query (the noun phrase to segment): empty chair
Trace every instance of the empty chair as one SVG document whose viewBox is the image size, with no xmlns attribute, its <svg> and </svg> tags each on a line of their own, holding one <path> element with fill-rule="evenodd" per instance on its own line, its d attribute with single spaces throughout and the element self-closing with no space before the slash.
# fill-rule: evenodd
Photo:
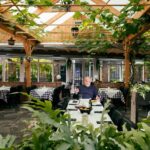
<svg viewBox="0 0 150 150">
<path fill-rule="evenodd" d="M 63 84 L 62 86 L 56 87 L 53 92 L 52 99 L 52 104 L 54 109 L 58 107 L 58 104 L 61 100 L 62 94 L 62 90 L 63 90 L 65 86 Z"/>
<path fill-rule="evenodd" d="M 7 100 L 8 104 L 10 107 L 13 106 L 18 106 L 16 105 L 20 104 L 20 95 L 22 95 L 18 92 L 18 88 L 16 87 L 11 87 L 10 90 L 10 92 L 7 96 Z"/>
</svg>

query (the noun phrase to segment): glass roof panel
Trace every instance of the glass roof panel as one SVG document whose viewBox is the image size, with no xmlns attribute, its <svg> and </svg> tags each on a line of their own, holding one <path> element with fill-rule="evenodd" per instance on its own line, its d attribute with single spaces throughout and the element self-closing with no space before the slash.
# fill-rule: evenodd
<svg viewBox="0 0 150 150">
<path fill-rule="evenodd" d="M 30 13 L 34 13 L 37 9 L 37 7 L 29 7 L 28 10 Z"/>
<path fill-rule="evenodd" d="M 109 3 L 108 0 L 102 0 L 107 3 L 107 1 L 109 5 L 110 4 L 121 4 L 119 5 L 124 4 L 128 4 L 129 2 L 129 0 L 119 0 L 121 1 L 117 0 L 110 0 Z M 124 6 L 111 6 L 117 9 L 119 12 L 122 8 L 123 9 Z"/>
<path fill-rule="evenodd" d="M 46 12 L 41 14 L 40 13 L 39 18 L 35 19 L 35 22 L 39 24 L 45 23 L 46 22 L 50 19 L 52 18 L 57 14 L 59 13 L 57 12 Z"/>
<path fill-rule="evenodd" d="M 71 18 L 74 14 L 74 12 L 69 12 L 67 13 L 54 22 L 53 21 L 52 25 L 48 26 L 44 29 L 46 32 L 49 31 L 51 31 L 57 27 L 58 26 L 55 26 L 63 23 L 67 20 Z M 56 25 L 54 25 L 55 23 Z"/>
</svg>

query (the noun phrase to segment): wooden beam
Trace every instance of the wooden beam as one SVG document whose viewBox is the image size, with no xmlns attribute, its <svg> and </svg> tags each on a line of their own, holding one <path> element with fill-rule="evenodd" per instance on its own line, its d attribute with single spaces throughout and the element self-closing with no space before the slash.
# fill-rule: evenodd
<svg viewBox="0 0 150 150">
<path fill-rule="evenodd" d="M 150 10 L 150 1 L 145 2 L 142 4 L 145 4 L 144 9 L 135 13 L 132 18 L 137 19 L 139 18 L 148 11 Z M 146 4 L 147 4 L 147 5 L 146 6 Z"/>
<path fill-rule="evenodd" d="M 129 58 L 130 48 L 130 44 L 126 39 L 123 44 L 124 48 L 124 58 L 125 56 L 124 62 L 125 66 L 124 79 L 125 87 L 129 88 L 127 87 L 129 87 L 130 79 L 130 62 Z"/>
<path fill-rule="evenodd" d="M 108 8 L 110 11 L 111 12 L 115 15 L 118 16 L 120 15 L 120 12 L 116 9 L 111 6 L 107 6 L 110 8 Z M 107 3 L 101 0 L 91 0 L 98 5 L 107 5 L 105 4 Z M 105 7 L 106 6 L 104 6 L 104 7 Z"/>
<path fill-rule="evenodd" d="M 136 100 L 137 94 L 134 90 L 131 94 L 131 112 L 130 117 L 132 122 L 136 124 L 137 122 L 137 104 Z"/>
<path fill-rule="evenodd" d="M 4 13 L 9 10 L 12 6 L 7 6 L 9 7 L 0 7 L 0 13 Z"/>
<path fill-rule="evenodd" d="M 26 83 L 26 87 L 30 87 L 31 85 L 31 61 L 30 57 L 31 59 L 32 50 L 34 46 L 31 41 L 28 40 L 24 41 L 23 45 L 24 43 L 24 48 L 26 53 L 25 68 L 25 78 L 26 80 L 25 79 Z"/>
<path fill-rule="evenodd" d="M 23 26 L 16 24 L 15 20 L 12 19 L 12 15 L 8 12 L 6 12 L 0 15 L 5 19 L 7 20 L 5 21 L 7 21 L 11 23 L 15 26 L 17 27 L 15 28 L 17 28 L 22 31 L 23 31 L 29 36 L 36 39 L 38 38 L 34 35 L 36 34 L 34 33 L 30 30 L 26 28 Z M 40 42 L 38 39 L 37 42 Z M 6 19 L 6 18 L 7 18 L 8 19 Z M 11 20 L 11 21 L 10 22 L 10 20 Z M 9 25 L 8 24 L 8 26 L 9 26 Z"/>
<path fill-rule="evenodd" d="M 131 34 L 127 37 L 127 41 L 130 41 L 141 35 L 147 31 L 150 30 L 150 24 L 146 24 L 148 25 L 143 25 L 145 26 L 141 27 L 140 31 L 136 34 Z"/>
<path fill-rule="evenodd" d="M 45 4 L 37 4 L 33 5 L 25 4 L 16 4 L 16 6 L 23 7 L 32 7 L 30 6 L 34 7 L 32 6 L 36 7 L 34 6 L 41 7 L 50 7 L 57 6 L 55 7 L 60 6 L 67 6 L 63 4 L 57 4 L 50 6 L 49 6 Z M 116 4 L 118 3 L 114 4 L 109 4 L 105 3 L 107 4 L 96 4 L 98 5 L 94 4 L 87 4 L 87 6 L 92 6 L 90 7 L 95 6 L 102 6 L 100 7 L 109 6 L 126 6 L 129 4 Z M 0 5 L 0 7 L 2 7 L 15 6 L 12 4 L 2 4 L 4 5 Z M 140 6 L 146 6 L 150 5 L 149 3 L 145 3 L 144 5 L 144 3 L 140 3 L 140 4 L 137 5 Z M 73 6 L 77 6 L 81 7 L 81 5 L 77 4 L 70 4 L 71 8 Z"/>
<path fill-rule="evenodd" d="M 8 28 L 6 28 L 8 27 L 2 24 L 0 24 L 0 28 L 12 36 L 16 39 L 22 41 L 23 43 L 26 39 L 21 36 L 16 34 L 15 36 L 14 31 Z"/>
</svg>

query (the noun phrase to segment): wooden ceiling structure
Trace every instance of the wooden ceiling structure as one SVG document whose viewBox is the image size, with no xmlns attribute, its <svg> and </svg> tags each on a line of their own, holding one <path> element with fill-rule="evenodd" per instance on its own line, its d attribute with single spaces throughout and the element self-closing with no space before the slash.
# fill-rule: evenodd
<svg viewBox="0 0 150 150">
<path fill-rule="evenodd" d="M 48 52 L 45 47 L 40 45 L 39 48 L 37 45 L 44 42 L 47 43 L 51 42 L 55 42 L 56 48 L 54 48 L 54 52 L 57 51 L 57 52 L 62 51 L 62 53 L 69 52 L 71 51 L 75 54 L 78 50 L 69 46 L 64 45 L 60 45 L 60 47 L 63 47 L 63 50 L 59 49 L 57 46 L 58 45 L 57 42 L 66 43 L 72 43 L 76 40 L 75 39 L 72 35 L 71 31 L 71 27 L 75 27 L 75 20 L 71 17 L 70 17 L 62 22 L 63 23 L 58 23 L 57 21 L 68 13 L 79 11 L 81 11 L 79 12 L 85 11 L 80 5 L 76 5 L 72 4 L 66 9 L 66 6 L 64 10 L 64 5 L 60 4 L 58 0 L 51 0 L 51 2 L 55 5 L 47 7 L 43 5 L 36 5 L 36 10 L 31 13 L 38 15 L 39 17 L 44 13 L 55 13 L 55 15 L 46 20 L 43 24 L 39 24 L 39 27 L 40 26 L 44 29 L 50 26 L 52 28 L 46 35 L 41 38 L 37 37 L 35 33 L 32 29 L 29 29 L 24 26 L 17 23 L 13 17 L 13 16 L 10 11 L 13 8 L 19 9 L 22 7 L 30 7 L 30 5 L 26 5 L 18 3 L 16 3 L 12 0 L 5 0 L 5 4 L 4 2 L 0 7 L 0 29 L 4 31 L 8 37 L 11 36 L 17 41 L 23 43 L 24 48 L 26 55 L 27 58 L 31 56 L 34 51 L 36 51 L 36 47 L 42 50 Z M 130 50 L 128 45 L 133 38 L 135 38 L 146 31 L 150 29 L 149 25 L 148 27 L 143 27 L 137 34 L 133 35 L 129 35 L 124 41 L 123 50 L 124 48 L 125 64 L 125 70 L 126 68 L 125 77 L 125 83 L 127 87 L 129 83 L 130 69 L 129 54 Z M 90 0 L 94 3 L 89 5 L 94 9 L 95 8 L 99 8 L 105 10 L 105 9 L 109 9 L 114 15 L 118 16 L 120 15 L 120 11 L 119 11 L 112 6 L 126 6 L 126 4 L 111 4 L 107 3 L 111 0 L 108 0 L 106 3 L 102 0 Z M 141 3 L 144 7 L 144 9 L 133 16 L 133 18 L 137 19 L 139 18 L 146 13 L 148 13 L 149 15 L 150 9 L 150 3 L 149 1 L 141 0 Z M 26 78 L 27 86 L 31 86 L 30 67 L 30 61 L 26 61 Z M 108 32 L 108 34 L 111 34 L 107 31 L 102 29 L 102 32 Z M 82 32 L 78 34 L 87 34 L 87 32 Z M 82 16 L 81 20 L 85 18 Z M 2 40 L 0 36 L 0 40 L 3 41 L 3 38 Z"/>
</svg>

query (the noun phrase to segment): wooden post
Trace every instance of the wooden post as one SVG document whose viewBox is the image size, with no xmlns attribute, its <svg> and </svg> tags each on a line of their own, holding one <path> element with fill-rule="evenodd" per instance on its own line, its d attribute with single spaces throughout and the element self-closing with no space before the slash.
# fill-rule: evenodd
<svg viewBox="0 0 150 150">
<path fill-rule="evenodd" d="M 131 100 L 131 117 L 130 117 L 132 122 L 137 123 L 137 110 L 136 97 L 137 93 L 134 91 L 132 91 Z"/>
<path fill-rule="evenodd" d="M 30 41 L 26 40 L 24 43 L 25 52 L 26 52 L 25 67 L 25 77 L 26 81 L 25 79 L 26 83 L 26 87 L 30 87 L 31 85 L 31 60 L 32 48 L 33 46 Z"/>
<path fill-rule="evenodd" d="M 125 66 L 125 73 L 124 71 L 125 78 L 124 76 L 125 87 L 129 87 L 130 77 L 130 62 L 129 57 L 130 47 L 129 49 L 130 44 L 126 42 L 126 40 L 125 38 L 124 45 L 124 54 L 125 58 L 124 62 Z"/>
</svg>

